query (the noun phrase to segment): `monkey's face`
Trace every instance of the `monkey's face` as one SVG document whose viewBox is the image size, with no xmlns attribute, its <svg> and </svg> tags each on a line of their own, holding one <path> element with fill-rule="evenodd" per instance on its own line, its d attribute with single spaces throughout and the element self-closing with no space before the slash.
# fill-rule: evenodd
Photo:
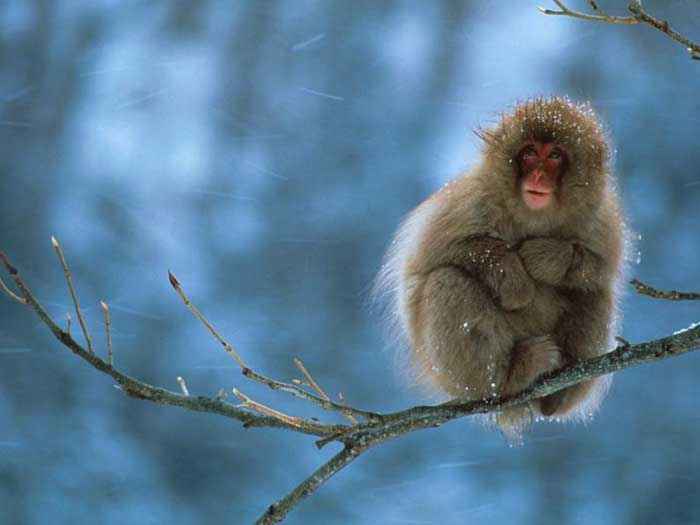
<svg viewBox="0 0 700 525">
<path fill-rule="evenodd" d="M 531 210 L 536 211 L 543 210 L 551 206 L 556 197 L 556 192 L 568 162 L 568 155 L 562 146 L 552 143 L 544 143 L 532 141 L 527 143 L 522 147 L 517 156 L 517 161 L 519 188 L 523 202 Z"/>
</svg>

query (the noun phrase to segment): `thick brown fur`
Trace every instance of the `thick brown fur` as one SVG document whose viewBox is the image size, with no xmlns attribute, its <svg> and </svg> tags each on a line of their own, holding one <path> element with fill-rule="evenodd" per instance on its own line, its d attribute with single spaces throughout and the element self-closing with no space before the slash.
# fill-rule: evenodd
<svg viewBox="0 0 700 525">
<path fill-rule="evenodd" d="M 542 375 L 566 364 L 601 354 L 608 349 L 616 322 L 615 284 L 622 267 L 624 225 L 609 171 L 609 149 L 598 119 L 589 106 L 574 104 L 563 98 L 536 99 L 520 104 L 493 128 L 478 132 L 483 141 L 482 162 L 427 199 L 406 219 L 390 249 L 379 283 L 393 295 L 397 320 L 409 341 L 417 379 L 452 397 L 476 399 L 513 393 L 525 388 Z M 516 166 L 518 151 L 529 141 L 560 144 L 568 153 L 568 167 L 562 176 L 551 205 L 544 210 L 531 210 L 522 202 Z M 499 415 L 496 421 L 508 437 L 516 439 L 533 414 L 561 418 L 589 418 L 606 392 L 609 378 L 590 380 L 522 407 L 513 408 Z"/>
</svg>

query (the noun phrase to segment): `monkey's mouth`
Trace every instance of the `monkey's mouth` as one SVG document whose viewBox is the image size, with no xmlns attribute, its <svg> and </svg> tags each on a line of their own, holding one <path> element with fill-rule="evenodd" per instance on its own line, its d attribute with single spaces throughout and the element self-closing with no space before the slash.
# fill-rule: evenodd
<svg viewBox="0 0 700 525">
<path fill-rule="evenodd" d="M 529 189 L 524 189 L 523 199 L 526 206 L 532 210 L 540 210 L 549 206 L 550 202 L 551 202 L 552 192 Z"/>
<path fill-rule="evenodd" d="M 529 189 L 526 190 L 527 193 L 536 197 L 547 197 L 549 196 L 551 192 L 533 190 Z"/>
</svg>

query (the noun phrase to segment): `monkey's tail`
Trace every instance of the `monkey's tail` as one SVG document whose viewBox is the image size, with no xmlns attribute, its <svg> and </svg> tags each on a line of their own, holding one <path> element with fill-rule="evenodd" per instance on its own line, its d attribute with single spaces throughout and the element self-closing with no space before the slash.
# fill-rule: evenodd
<svg viewBox="0 0 700 525">
<path fill-rule="evenodd" d="M 523 437 L 525 433 L 534 422 L 534 411 L 529 403 L 524 404 L 518 405 L 505 408 L 496 415 L 495 421 L 501 432 L 510 446 L 518 446 L 523 444 Z"/>
</svg>

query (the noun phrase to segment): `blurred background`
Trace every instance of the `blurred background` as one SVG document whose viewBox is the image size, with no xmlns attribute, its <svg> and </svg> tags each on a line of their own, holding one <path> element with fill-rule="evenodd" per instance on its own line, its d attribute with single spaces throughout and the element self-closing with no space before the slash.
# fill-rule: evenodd
<svg viewBox="0 0 700 525">
<path fill-rule="evenodd" d="M 530 96 L 555 94 L 592 102 L 604 118 L 614 141 L 616 171 L 630 224 L 639 235 L 630 273 L 656 287 L 700 290 L 700 99 L 700 67 L 679 44 L 646 26 L 612 26 L 541 15 L 536 6 L 547 2 L 435 1 L 46 1 L 0 3 L 0 245 L 46 308 L 62 324 L 72 304 L 49 238 L 55 234 L 64 248 L 98 353 L 106 354 L 100 299 L 111 305 L 116 365 L 138 379 L 177 391 L 176 376 L 183 375 L 192 394 L 212 396 L 236 386 L 248 395 L 295 415 L 320 415 L 305 405 L 245 380 L 234 363 L 179 301 L 167 282 L 168 268 L 178 276 L 189 296 L 257 371 L 287 381 L 299 376 L 291 358 L 299 356 L 327 391 L 363 408 L 388 412 L 428 401 L 395 372 L 395 351 L 383 342 L 379 318 L 366 304 L 384 250 L 402 217 L 431 193 L 476 161 L 479 145 L 471 129 L 495 123 L 499 112 Z M 237 421 L 129 399 L 113 387 L 115 383 L 66 351 L 30 311 L 1 295 L 0 300 L 0 524 L 78 523 L 137 524 L 249 523 L 337 451 L 337 444 L 318 452 L 311 437 L 270 429 L 243 429 Z M 464 419 L 379 446 L 340 473 L 288 516 L 288 524 L 563 524 L 694 524 L 700 522 L 699 353 L 620 372 L 599 415 L 589 426 L 538 424 L 523 447 L 509 448 L 500 434 Z M 663 336 L 700 320 L 700 305 L 657 301 L 629 292 L 623 301 L 624 337 L 635 342 Z M 646 8 L 692 39 L 698 37 L 700 6 L 693 0 L 645 1 Z M 627 1 L 598 2 L 612 13 L 625 14 Z M 587 1 L 571 2 L 571 7 L 587 10 Z"/>
</svg>

